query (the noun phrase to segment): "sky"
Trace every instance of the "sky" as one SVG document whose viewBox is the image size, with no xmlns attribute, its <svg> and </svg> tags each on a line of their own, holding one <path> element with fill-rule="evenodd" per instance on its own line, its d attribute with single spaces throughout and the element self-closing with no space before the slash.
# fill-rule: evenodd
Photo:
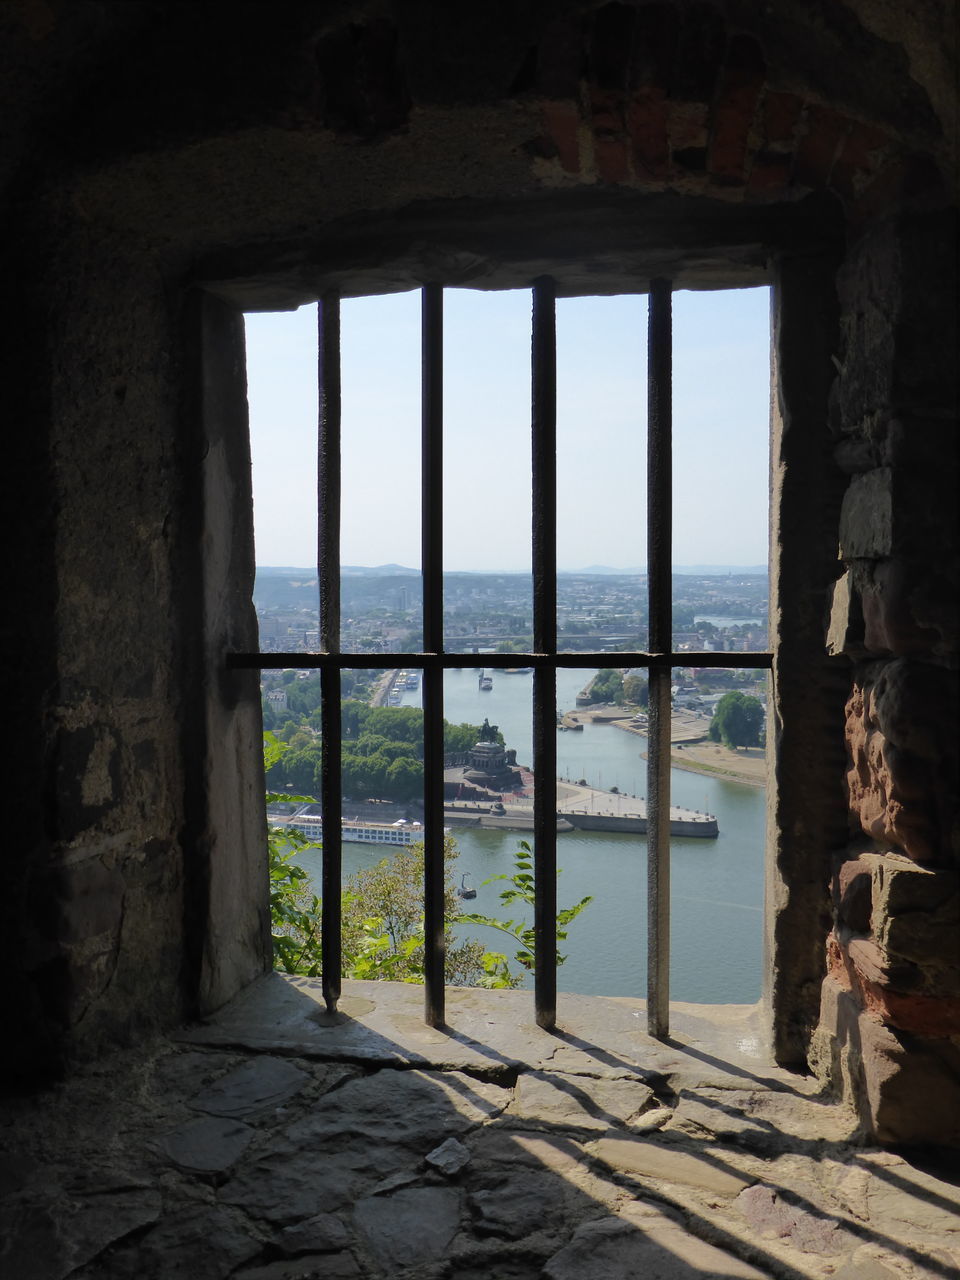
<svg viewBox="0 0 960 1280">
<path fill-rule="evenodd" d="M 769 396 L 769 290 L 674 293 L 674 565 L 764 565 L 767 559 Z M 530 293 L 449 289 L 444 292 L 444 568 L 449 571 L 530 571 Z M 558 567 L 564 571 L 603 565 L 621 569 L 645 566 L 646 296 L 563 299 L 557 303 L 558 423 Z M 411 292 L 343 301 L 341 319 L 343 410 L 341 564 L 420 566 L 420 294 Z M 257 564 L 308 567 L 316 561 L 316 307 L 291 312 L 247 315 L 246 322 Z"/>
</svg>

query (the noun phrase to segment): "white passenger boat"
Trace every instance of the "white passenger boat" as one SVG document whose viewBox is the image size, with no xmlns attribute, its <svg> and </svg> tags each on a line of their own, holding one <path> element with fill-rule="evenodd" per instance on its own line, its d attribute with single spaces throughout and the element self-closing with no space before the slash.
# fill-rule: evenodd
<svg viewBox="0 0 960 1280">
<path fill-rule="evenodd" d="M 341 822 L 341 841 L 389 846 L 406 846 L 423 839 L 424 831 L 421 823 L 402 820 L 392 823 L 371 822 L 344 818 Z M 270 818 L 270 825 L 276 829 L 295 829 L 309 839 L 321 843 L 323 835 L 323 818 L 319 815 L 300 813 L 287 818 Z"/>
</svg>

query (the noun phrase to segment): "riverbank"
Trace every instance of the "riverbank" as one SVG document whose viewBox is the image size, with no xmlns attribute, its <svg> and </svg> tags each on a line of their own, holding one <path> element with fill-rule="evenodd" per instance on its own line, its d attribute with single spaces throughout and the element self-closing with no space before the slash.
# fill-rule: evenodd
<svg viewBox="0 0 960 1280">
<path fill-rule="evenodd" d="M 693 711 L 680 710 L 671 717 L 671 766 L 678 769 L 738 782 L 755 787 L 764 787 L 766 782 L 766 761 L 764 747 L 734 749 L 708 740 L 709 717 Z M 576 712 L 583 718 L 609 724 L 620 730 L 646 736 L 646 728 L 637 726 L 631 719 L 615 717 L 612 709 L 604 709 L 603 713 Z"/>
<path fill-rule="evenodd" d="M 764 748 L 743 748 L 737 751 L 709 741 L 674 744 L 677 749 L 671 753 L 671 766 L 678 769 L 718 777 L 763 789 L 766 782 L 766 761 Z"/>
</svg>

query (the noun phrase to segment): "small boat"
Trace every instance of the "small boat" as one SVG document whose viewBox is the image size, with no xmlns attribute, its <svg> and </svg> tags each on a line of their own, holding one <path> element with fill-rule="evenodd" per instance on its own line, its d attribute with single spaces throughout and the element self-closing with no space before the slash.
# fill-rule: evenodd
<svg viewBox="0 0 960 1280">
<path fill-rule="evenodd" d="M 486 674 L 485 670 L 481 669 L 479 680 L 479 689 L 484 691 L 491 690 L 493 684 L 492 677 Z"/>
<path fill-rule="evenodd" d="M 465 900 L 476 898 L 478 892 L 474 888 L 466 886 L 465 882 L 469 873 L 464 873 L 461 879 L 461 886 L 456 890 L 457 897 Z"/>
</svg>

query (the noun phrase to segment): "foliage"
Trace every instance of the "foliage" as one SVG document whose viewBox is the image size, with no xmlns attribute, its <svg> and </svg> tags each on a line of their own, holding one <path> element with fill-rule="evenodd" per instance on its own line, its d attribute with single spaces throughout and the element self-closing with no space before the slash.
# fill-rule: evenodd
<svg viewBox="0 0 960 1280">
<path fill-rule="evenodd" d="M 615 703 L 623 701 L 623 679 L 619 671 L 612 669 L 601 669 L 592 683 L 589 696 L 591 703 L 605 702 L 610 703 Z"/>
<path fill-rule="evenodd" d="M 348 879 L 341 901 L 343 974 L 348 977 L 422 982 L 424 955 L 423 888 L 423 845 L 419 843 L 394 849 L 390 857 Z M 321 900 L 309 887 L 309 874 L 295 860 L 304 850 L 321 847 L 293 829 L 268 827 L 268 857 L 273 946 L 276 966 L 288 973 L 316 977 L 321 973 Z M 445 980 L 452 985 L 516 987 L 523 977 L 511 971 L 506 954 L 487 950 L 478 939 L 456 941 L 453 926 L 459 923 L 481 924 L 507 934 L 517 947 L 513 958 L 524 970 L 534 970 L 534 929 L 525 921 L 462 913 L 452 874 L 458 853 L 455 841 L 448 836 L 444 843 Z M 491 878 L 510 882 L 499 898 L 508 907 L 519 901 L 533 908 L 534 886 L 530 845 L 521 841 L 512 874 Z M 275 766 L 288 749 L 272 732 L 264 736 L 264 762 L 268 771 Z M 566 940 L 568 926 L 592 899 L 588 896 L 574 906 L 557 912 L 557 940 Z M 268 792 L 267 803 L 308 801 L 308 797 Z M 566 958 L 557 952 L 558 965 Z"/>
<path fill-rule="evenodd" d="M 444 752 L 454 754 L 468 751 L 477 743 L 480 732 L 480 726 L 464 723 L 454 725 L 444 721 Z M 505 745 L 504 737 L 501 731 L 497 729 L 494 740 L 501 745 Z"/>
<path fill-rule="evenodd" d="M 411 707 L 371 707 L 353 699 L 343 700 L 341 713 L 344 747 L 341 762 L 343 795 L 358 798 L 370 796 L 406 801 L 422 795 L 422 711 Z M 277 735 L 291 749 L 277 757 L 267 771 L 267 784 L 275 791 L 287 788 L 302 794 L 318 794 L 320 783 L 321 744 L 317 711 L 300 711 L 301 721 L 287 715 Z M 444 721 L 444 747 L 449 753 L 465 752 L 476 743 L 480 731 L 477 725 L 451 725 Z M 304 692 L 303 708 L 310 704 L 315 691 L 313 677 L 289 687 L 290 708 L 294 707 L 294 693 Z M 498 731 L 497 740 L 503 745 L 503 736 Z"/>
<path fill-rule="evenodd" d="M 507 908 L 520 901 L 533 909 L 535 898 L 531 845 L 526 841 L 521 841 L 514 858 L 514 870 L 512 874 L 500 874 L 482 882 L 485 886 L 498 880 L 507 880 L 511 886 L 500 893 L 500 900 Z M 519 947 L 513 958 L 526 970 L 533 971 L 535 967 L 535 932 L 533 926 L 524 921 L 504 920 L 475 913 L 466 913 L 460 917 L 464 921 L 492 928 L 509 935 Z M 565 941 L 567 935 L 567 927 L 592 900 L 592 896 L 586 896 L 573 906 L 557 911 L 557 942 Z M 564 963 L 566 958 L 557 951 L 556 960 L 558 965 Z"/>
<path fill-rule="evenodd" d="M 730 692 L 720 697 L 709 730 L 709 736 L 712 741 L 721 741 L 729 748 L 746 747 L 759 745 L 764 722 L 764 707 L 759 700 L 739 692 Z"/>
<path fill-rule="evenodd" d="M 647 707 L 649 700 L 649 689 L 648 680 L 640 675 L 630 675 L 623 678 L 623 699 L 625 703 L 642 707 Z"/>
</svg>

